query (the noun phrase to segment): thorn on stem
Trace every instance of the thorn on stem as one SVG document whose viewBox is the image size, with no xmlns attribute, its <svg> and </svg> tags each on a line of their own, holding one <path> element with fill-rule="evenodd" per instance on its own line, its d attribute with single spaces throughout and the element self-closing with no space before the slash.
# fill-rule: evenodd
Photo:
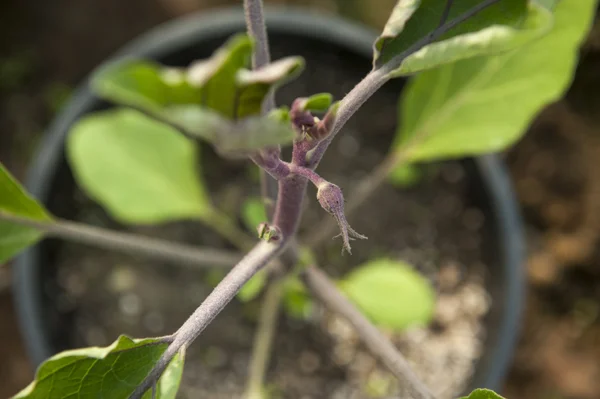
<svg viewBox="0 0 600 399">
<path fill-rule="evenodd" d="M 341 233 L 334 237 L 335 238 L 342 236 L 343 244 L 342 255 L 345 249 L 351 255 L 351 250 L 350 241 L 356 239 L 367 239 L 367 237 L 355 231 L 347 222 L 344 212 L 344 198 L 341 190 L 338 186 L 328 182 L 325 182 L 318 187 L 317 198 L 323 209 L 330 213 L 335 218 Z"/>
</svg>

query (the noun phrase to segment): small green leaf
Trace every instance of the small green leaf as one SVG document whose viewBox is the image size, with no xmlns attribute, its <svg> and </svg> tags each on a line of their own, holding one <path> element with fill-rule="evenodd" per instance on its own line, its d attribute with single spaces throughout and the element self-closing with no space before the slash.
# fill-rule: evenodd
<svg viewBox="0 0 600 399">
<path fill-rule="evenodd" d="M 377 324 L 397 330 L 402 330 L 412 325 L 419 324 L 426 324 L 432 317 L 435 301 L 435 293 L 429 282 L 421 275 L 403 262 L 387 259 L 378 259 L 369 262 L 354 270 L 339 283 L 341 288 L 348 296 L 363 312 Z"/>
<path fill-rule="evenodd" d="M 4 167 L 0 162 L 0 214 L 29 219 L 35 221 L 51 221 L 51 217 L 43 207 L 25 191 L 25 190 Z M 20 225 L 4 221 L 0 221 L 0 265 L 14 256 L 27 247 L 34 244 L 42 237 L 42 233 L 33 228 Z"/>
<path fill-rule="evenodd" d="M 235 79 L 238 89 L 236 118 L 241 118 L 253 115 L 258 115 L 261 111 L 262 102 L 270 90 L 274 90 L 282 85 L 298 76 L 304 68 L 304 60 L 300 57 L 287 57 L 269 64 L 266 66 L 257 70 L 240 69 L 237 73 Z"/>
<path fill-rule="evenodd" d="M 181 104 L 200 104 L 202 98 L 201 89 L 191 86 L 187 80 L 187 75 L 185 69 L 165 67 L 155 62 L 128 59 L 119 62 L 106 65 L 93 75 L 91 82 L 91 87 L 99 96 L 117 103 L 134 107 L 152 113 L 161 113 L 164 107 Z"/>
<path fill-rule="evenodd" d="M 320 112 L 324 112 L 328 110 L 331 105 L 333 101 L 333 96 L 329 93 L 319 93 L 311 96 L 305 99 L 302 104 L 301 109 L 305 111 Z"/>
<path fill-rule="evenodd" d="M 242 206 L 242 219 L 247 228 L 254 233 L 254 232 L 259 224 L 268 221 L 268 217 L 267 217 L 264 204 L 261 198 L 254 197 L 246 199 Z"/>
<path fill-rule="evenodd" d="M 291 277 L 286 280 L 284 287 L 283 306 L 286 313 L 290 316 L 299 319 L 307 319 L 312 313 L 314 306 L 312 299 L 304 286 L 297 277 Z"/>
<path fill-rule="evenodd" d="M 103 348 L 95 347 L 66 351 L 56 355 L 45 361 L 38 369 L 34 380 L 30 385 L 13 397 L 13 399 L 61 399 L 71 397 L 77 397 L 83 399 L 105 398 L 126 399 L 143 380 L 166 349 L 168 344 L 157 339 L 133 339 L 122 335 L 112 345 Z M 157 385 L 156 399 L 174 399 L 180 382 L 183 368 L 184 356 L 181 352 L 170 363 Z M 152 392 L 147 392 L 143 399 L 151 399 Z"/>
<path fill-rule="evenodd" d="M 410 74 L 459 60 L 476 56 L 497 53 L 513 49 L 542 35 L 549 29 L 552 23 L 552 15 L 547 9 L 536 3 L 526 0 L 504 0 L 488 7 L 448 31 L 438 39 L 406 58 L 400 67 L 390 74 L 395 77 Z M 404 53 L 414 44 L 438 27 L 447 1 L 431 0 L 399 0 L 390 17 L 381 36 L 374 43 L 374 67 L 379 68 L 396 56 Z M 481 0 L 464 0 L 459 2 L 454 2 L 449 12 L 448 21 L 458 17 L 479 4 Z"/>
<path fill-rule="evenodd" d="M 267 277 L 268 275 L 267 270 L 262 270 L 257 273 L 247 282 L 244 285 L 240 290 L 237 295 L 238 299 L 243 302 L 247 302 L 257 297 L 261 292 L 267 281 Z"/>
<path fill-rule="evenodd" d="M 188 218 L 204 219 L 213 209 L 198 173 L 199 155 L 195 144 L 165 125 L 155 122 L 135 110 L 120 109 L 100 112 L 81 119 L 72 129 L 67 140 L 67 155 L 77 181 L 88 194 L 106 208 L 117 220 L 128 223 L 148 224 Z"/>
<path fill-rule="evenodd" d="M 388 179 L 391 184 L 397 187 L 404 188 L 412 187 L 419 183 L 423 176 L 422 170 L 417 166 L 413 164 L 405 164 L 407 165 L 402 165 L 395 169 L 388 175 Z"/>
<path fill-rule="evenodd" d="M 582 0 L 575 2 L 558 2 L 555 11 L 555 23 L 550 33 L 545 37 L 505 54 L 465 60 L 422 73 L 411 81 L 403 94 L 400 104 L 401 124 L 395 145 L 408 162 L 427 161 L 467 156 L 503 150 L 518 140 L 525 132 L 528 125 L 542 107 L 560 98 L 570 83 L 576 66 L 579 46 L 591 26 L 596 0 Z"/>
<path fill-rule="evenodd" d="M 472 391 L 470 395 L 468 396 L 463 397 L 460 399 L 504 399 L 503 397 L 497 394 L 493 391 L 488 389 L 477 389 L 473 391 Z"/>
</svg>

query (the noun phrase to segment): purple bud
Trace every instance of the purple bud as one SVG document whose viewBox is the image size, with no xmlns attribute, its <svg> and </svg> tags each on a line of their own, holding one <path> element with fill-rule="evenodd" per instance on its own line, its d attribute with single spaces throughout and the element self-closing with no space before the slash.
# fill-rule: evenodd
<svg viewBox="0 0 600 399">
<path fill-rule="evenodd" d="M 318 185 L 317 198 L 323 209 L 332 215 L 336 220 L 341 231 L 339 235 L 335 237 L 341 236 L 343 240 L 343 245 L 342 254 L 344 250 L 351 254 L 351 247 L 349 241 L 355 238 L 362 239 L 367 239 L 367 237 L 356 232 L 348 223 L 345 217 L 344 210 L 344 198 L 341 190 L 337 185 L 327 182 Z"/>
</svg>

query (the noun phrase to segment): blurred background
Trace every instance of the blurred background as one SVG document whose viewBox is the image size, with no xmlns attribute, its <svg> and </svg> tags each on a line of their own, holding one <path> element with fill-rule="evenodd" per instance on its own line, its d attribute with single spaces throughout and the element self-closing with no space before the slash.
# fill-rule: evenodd
<svg viewBox="0 0 600 399">
<path fill-rule="evenodd" d="M 527 271 L 529 291 L 521 338 L 503 393 L 509 398 L 588 399 L 600 397 L 600 252 L 598 248 L 600 228 L 600 24 L 597 20 L 583 47 L 579 66 L 571 88 L 564 99 L 541 113 L 524 139 L 506 155 L 526 222 L 529 248 Z M 3 0 L 0 4 L 0 160 L 22 181 L 43 130 L 86 74 L 126 42 L 160 23 L 197 10 L 240 4 L 240 0 Z M 0 397 L 7 397 L 28 384 L 33 373 L 20 338 L 12 303 L 10 268 L 0 268 L 0 359 Z M 265 3 L 301 5 L 328 14 L 337 14 L 377 28 L 383 26 L 395 0 L 272 0 Z"/>
</svg>

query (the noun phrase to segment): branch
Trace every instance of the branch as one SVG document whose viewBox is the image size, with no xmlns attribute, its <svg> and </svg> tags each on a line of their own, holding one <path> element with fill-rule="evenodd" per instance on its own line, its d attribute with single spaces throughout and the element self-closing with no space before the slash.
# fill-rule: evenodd
<svg viewBox="0 0 600 399">
<path fill-rule="evenodd" d="M 380 67 L 373 70 L 358 84 L 350 91 L 342 101 L 338 113 L 335 125 L 330 135 L 317 146 L 313 151 L 310 161 L 310 165 L 313 169 L 317 167 L 332 140 L 345 124 L 364 103 L 382 86 L 390 79 L 389 74 L 400 66 L 404 60 L 458 25 L 477 14 L 486 8 L 496 3 L 501 0 L 484 0 L 484 1 L 461 15 L 448 22 L 444 23 L 433 31 L 416 42 L 402 53 L 394 57 L 389 61 Z M 445 10 L 442 16 L 442 22 L 447 16 L 447 11 Z M 447 4 L 447 10 L 450 6 Z"/>
<path fill-rule="evenodd" d="M 8 214 L 0 211 L 0 220 L 33 228 L 45 233 L 51 237 L 56 237 L 79 243 L 132 255 L 141 255 L 157 260 L 167 261 L 178 264 L 184 264 L 205 267 L 230 267 L 238 262 L 242 256 L 230 252 L 217 250 L 212 248 L 195 247 L 141 236 L 135 234 L 113 231 L 59 219 L 55 219 L 51 221 L 38 221 Z"/>
<path fill-rule="evenodd" d="M 252 356 L 249 371 L 248 383 L 245 395 L 245 399 L 258 399 L 262 398 L 265 376 L 269 363 L 272 347 L 272 343 L 276 330 L 283 294 L 284 282 L 280 278 L 275 281 L 270 282 L 262 303 L 258 329 L 255 333 Z"/>
<path fill-rule="evenodd" d="M 414 399 L 434 399 L 433 395 L 414 373 L 406 360 L 389 339 L 382 334 L 338 289 L 321 270 L 315 267 L 307 267 L 302 275 L 303 279 L 307 286 L 318 299 L 330 310 L 341 315 L 351 323 L 360 337 L 371 353 L 380 359 L 399 380 L 408 383 L 414 393 Z"/>
<path fill-rule="evenodd" d="M 282 252 L 287 242 L 284 238 L 276 243 L 259 242 L 221 281 L 196 310 L 184 323 L 173 336 L 173 340 L 146 378 L 135 390 L 129 399 L 141 399 L 146 391 L 156 384 L 165 369 L 176 354 L 183 348 L 187 348 L 235 296 L 244 284 L 274 258 Z"/>
<path fill-rule="evenodd" d="M 252 59 L 253 69 L 256 69 L 266 65 L 270 62 L 270 54 L 269 45 L 263 9 L 263 4 L 262 0 L 244 0 L 245 17 L 248 35 L 254 39 L 256 43 Z M 272 216 L 274 205 L 278 191 L 277 182 L 263 170 L 261 169 L 260 173 L 261 187 L 261 194 L 263 198 L 267 199 L 266 209 L 269 217 Z M 263 114 L 267 113 L 275 107 L 274 93 L 272 89 L 266 97 L 263 106 Z M 279 147 L 275 151 L 280 152 Z"/>
</svg>

